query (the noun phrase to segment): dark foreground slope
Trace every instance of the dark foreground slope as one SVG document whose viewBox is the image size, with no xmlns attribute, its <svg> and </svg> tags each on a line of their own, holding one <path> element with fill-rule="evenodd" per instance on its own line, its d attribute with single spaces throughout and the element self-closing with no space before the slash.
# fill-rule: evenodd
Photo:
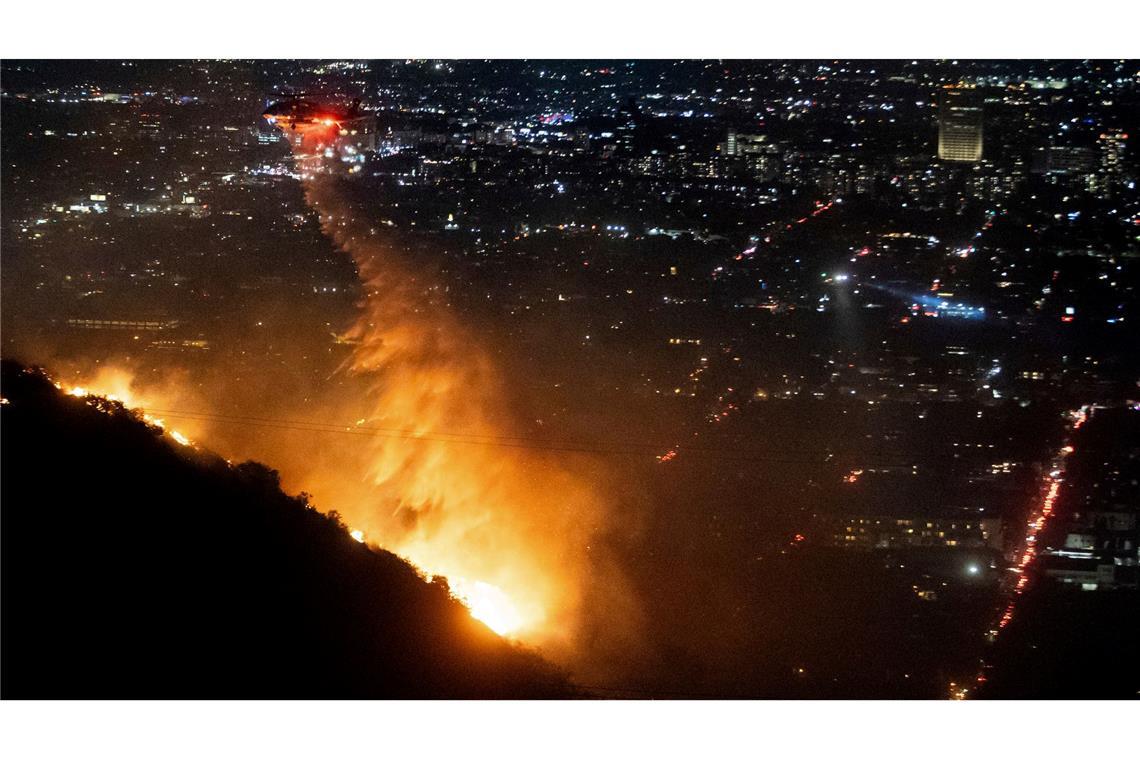
<svg viewBox="0 0 1140 760">
<path fill-rule="evenodd" d="M 339 523 L 280 491 L 275 472 L 253 462 L 232 467 L 211 454 L 178 446 L 122 409 L 104 414 L 85 400 L 63 396 L 41 375 L 4 362 L 0 430 L 2 450 L 2 697 L 11 698 L 513 697 L 569 696 L 568 682 L 539 657 L 506 643 L 473 619 L 440 583 L 424 583 L 411 567 L 395 556 L 354 542 Z"/>
</svg>

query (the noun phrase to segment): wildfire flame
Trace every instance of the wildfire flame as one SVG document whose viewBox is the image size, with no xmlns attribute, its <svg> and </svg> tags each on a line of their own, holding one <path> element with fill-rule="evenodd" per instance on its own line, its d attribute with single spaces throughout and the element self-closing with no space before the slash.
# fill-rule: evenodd
<svg viewBox="0 0 1140 760">
<path fill-rule="evenodd" d="M 470 581 L 461 577 L 453 577 L 448 580 L 453 595 L 469 608 L 472 616 L 486 625 L 497 634 L 503 636 L 513 633 L 522 627 L 524 623 L 522 615 L 508 596 L 500 588 L 482 581 Z"/>
<path fill-rule="evenodd" d="M 178 444 L 187 447 L 195 446 L 193 441 L 181 431 L 167 427 L 163 419 L 155 417 L 144 411 L 142 406 L 137 404 L 135 395 L 130 389 L 131 381 L 128 373 L 118 370 L 104 368 L 94 375 L 92 382 L 81 385 L 70 385 L 60 381 L 53 381 L 54 386 L 65 394 L 75 398 L 89 399 L 88 404 L 103 408 L 97 405 L 98 398 L 120 404 L 125 408 L 134 411 L 148 424 L 161 430 Z"/>
<path fill-rule="evenodd" d="M 461 576 L 453 576 L 447 579 L 452 596 L 468 607 L 472 616 L 486 625 L 493 631 L 502 636 L 510 635 L 523 627 L 525 621 L 523 615 L 510 598 L 501 588 L 481 580 L 470 580 Z M 67 395 L 78 398 L 105 399 L 122 402 L 118 395 L 82 386 L 68 386 L 56 381 L 55 386 Z M 176 430 L 167 430 L 164 421 L 142 411 L 141 416 L 145 422 L 164 431 L 181 446 L 193 446 L 192 440 Z M 365 531 L 353 528 L 348 535 L 358 543 L 365 543 Z M 133 398 L 133 394 L 126 392 L 126 398 Z M 430 573 L 425 579 L 432 580 Z M 131 408 L 129 404 L 124 403 L 124 407 Z"/>
<path fill-rule="evenodd" d="M 481 580 L 471 580 L 460 575 L 452 575 L 447 578 L 452 596 L 469 608 L 472 616 L 486 625 L 497 634 L 504 636 L 516 633 L 530 621 L 542 618 L 542 611 L 532 610 L 528 618 L 502 588 Z M 115 370 L 101 370 L 88 384 L 74 386 L 56 381 L 55 387 L 70 397 L 89 399 L 89 404 L 101 398 L 122 403 L 124 407 L 136 411 L 146 423 L 161 430 L 181 446 L 194 446 L 192 440 L 178 430 L 168 428 L 164 420 L 149 413 L 141 402 L 145 394 L 139 394 L 132 386 L 132 382 L 127 373 Z M 360 543 L 365 543 L 366 533 L 360 529 L 351 529 L 348 536 Z M 408 550 L 418 555 L 427 553 L 425 548 Z M 425 579 L 431 581 L 436 573 L 425 572 Z M 416 563 L 423 569 L 428 563 Z"/>
</svg>

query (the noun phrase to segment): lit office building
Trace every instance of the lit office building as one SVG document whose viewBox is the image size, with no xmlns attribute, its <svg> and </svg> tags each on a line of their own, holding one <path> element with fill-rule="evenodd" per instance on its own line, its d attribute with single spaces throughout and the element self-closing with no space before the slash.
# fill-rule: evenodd
<svg viewBox="0 0 1140 760">
<path fill-rule="evenodd" d="M 976 162 L 982 158 L 983 150 L 983 111 L 980 97 L 976 89 L 961 87 L 952 87 L 941 90 L 939 104 L 939 123 L 938 158 L 947 161 Z"/>
<path fill-rule="evenodd" d="M 1115 178 L 1123 172 L 1124 154 L 1128 135 L 1118 128 L 1099 135 L 1098 144 L 1101 151 L 1101 168 L 1104 173 Z"/>
<path fill-rule="evenodd" d="M 907 547 L 978 548 L 989 548 L 1000 551 L 1003 545 L 1002 526 L 998 519 L 932 517 L 908 516 L 904 517 L 857 515 L 834 519 L 830 526 L 830 543 L 836 546 L 858 549 L 895 549 Z"/>
</svg>

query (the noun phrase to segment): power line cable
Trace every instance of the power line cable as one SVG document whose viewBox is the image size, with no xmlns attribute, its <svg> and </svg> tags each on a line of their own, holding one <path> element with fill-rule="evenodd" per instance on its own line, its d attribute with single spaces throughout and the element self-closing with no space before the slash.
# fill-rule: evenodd
<svg viewBox="0 0 1140 760">
<path fill-rule="evenodd" d="M 146 413 L 170 418 L 308 432 L 355 435 L 446 443 L 569 453 L 629 455 L 655 455 L 665 450 L 676 450 L 680 453 L 713 456 L 730 461 L 756 461 L 788 464 L 839 465 L 842 459 L 858 459 L 862 461 L 885 458 L 892 455 L 878 452 L 839 452 L 816 449 L 782 449 L 783 456 L 761 449 L 713 447 L 673 443 L 622 441 L 581 441 L 537 438 L 532 436 L 509 436 L 451 432 L 434 430 L 424 431 L 348 424 L 326 423 L 270 417 L 259 417 L 155 408 L 138 408 Z M 945 457 L 915 457 L 908 461 L 877 461 L 874 466 L 900 468 L 915 467 L 920 463 L 945 462 Z"/>
</svg>

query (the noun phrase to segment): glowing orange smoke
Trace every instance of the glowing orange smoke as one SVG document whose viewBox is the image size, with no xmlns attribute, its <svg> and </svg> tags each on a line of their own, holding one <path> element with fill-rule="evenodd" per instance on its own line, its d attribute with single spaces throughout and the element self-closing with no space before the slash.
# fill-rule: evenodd
<svg viewBox="0 0 1140 760">
<path fill-rule="evenodd" d="M 517 434 L 501 377 L 478 339 L 446 305 L 434 299 L 435 290 L 414 262 L 407 261 L 345 199 L 342 182 L 331 171 L 325 148 L 334 135 L 309 128 L 293 144 L 309 205 L 319 212 L 323 230 L 356 264 L 363 287 L 360 316 L 344 337 L 356 346 L 346 371 L 368 382 L 370 398 L 369 426 L 401 431 L 402 435 L 367 438 L 358 482 L 332 481 L 318 473 L 305 486 L 322 504 L 332 504 L 382 545 L 409 559 L 428 575 L 446 575 L 453 593 L 493 630 L 555 647 L 571 639 L 591 565 L 591 544 L 602 527 L 603 501 L 586 476 L 567 470 L 564 460 L 548 452 L 486 445 Z M 621 597 L 621 583 L 614 578 L 611 595 Z M 349 460 L 361 452 L 344 452 Z"/>
</svg>

